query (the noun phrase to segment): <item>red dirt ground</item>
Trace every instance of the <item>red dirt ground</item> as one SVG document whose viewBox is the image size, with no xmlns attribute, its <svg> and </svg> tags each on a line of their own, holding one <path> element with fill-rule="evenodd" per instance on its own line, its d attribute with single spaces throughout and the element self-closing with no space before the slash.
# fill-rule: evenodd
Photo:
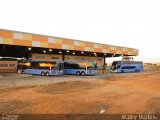
<svg viewBox="0 0 160 120">
<path fill-rule="evenodd" d="M 91 114 L 99 114 L 101 110 L 104 110 L 104 114 L 111 113 L 143 113 L 160 113 L 160 73 L 153 73 L 155 74 L 150 74 L 135 76 L 128 76 L 116 78 L 111 78 L 104 80 L 87 80 L 64 82 L 46 85 L 29 86 L 13 88 L 0 88 L 0 113 L 32 114 Z"/>
</svg>

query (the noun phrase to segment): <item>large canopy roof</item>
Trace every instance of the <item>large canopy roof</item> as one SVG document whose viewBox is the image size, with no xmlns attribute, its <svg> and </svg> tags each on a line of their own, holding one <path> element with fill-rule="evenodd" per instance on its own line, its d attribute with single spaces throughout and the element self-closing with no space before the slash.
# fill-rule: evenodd
<svg viewBox="0 0 160 120">
<path fill-rule="evenodd" d="M 13 45 L 23 46 L 34 47 L 48 48 L 57 49 L 70 50 L 81 51 L 94 52 L 103 53 L 116 54 L 123 55 L 136 56 L 138 55 L 138 51 L 137 49 L 124 47 L 117 46 L 105 44 L 96 43 L 83 41 L 76 40 L 64 38 L 49 36 L 36 34 L 21 32 L 8 30 L 0 29 L 0 44 Z"/>
</svg>

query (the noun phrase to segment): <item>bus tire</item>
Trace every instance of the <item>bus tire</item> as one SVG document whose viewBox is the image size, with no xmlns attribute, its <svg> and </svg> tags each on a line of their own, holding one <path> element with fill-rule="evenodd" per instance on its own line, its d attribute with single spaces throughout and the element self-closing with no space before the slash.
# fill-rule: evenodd
<svg viewBox="0 0 160 120">
<path fill-rule="evenodd" d="M 43 70 L 41 73 L 42 76 L 45 76 L 45 72 Z"/>
<path fill-rule="evenodd" d="M 78 75 L 79 77 L 80 73 L 79 70 L 78 72 L 77 70 L 76 75 Z"/>
<path fill-rule="evenodd" d="M 121 70 L 121 73 L 124 73 L 124 70 Z"/>
<path fill-rule="evenodd" d="M 48 76 L 49 76 L 49 72 L 46 72 L 45 75 Z"/>
<path fill-rule="evenodd" d="M 84 70 L 83 72 L 82 70 L 81 75 L 84 76 L 85 74 Z"/>
<path fill-rule="evenodd" d="M 20 73 L 25 74 L 25 72 L 23 71 Z"/>
</svg>

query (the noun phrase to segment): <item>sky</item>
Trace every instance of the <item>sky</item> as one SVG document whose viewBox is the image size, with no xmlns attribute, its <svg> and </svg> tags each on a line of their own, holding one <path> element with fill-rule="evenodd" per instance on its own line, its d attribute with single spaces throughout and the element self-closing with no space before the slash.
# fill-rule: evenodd
<svg viewBox="0 0 160 120">
<path fill-rule="evenodd" d="M 5 29 L 27 32 L 47 35 L 68 38 L 74 39 L 94 42 L 114 45 L 135 48 L 139 49 L 139 58 L 145 60 L 149 60 L 160 61 L 160 26 L 160 0 L 0 0 L 0 28 Z"/>
</svg>

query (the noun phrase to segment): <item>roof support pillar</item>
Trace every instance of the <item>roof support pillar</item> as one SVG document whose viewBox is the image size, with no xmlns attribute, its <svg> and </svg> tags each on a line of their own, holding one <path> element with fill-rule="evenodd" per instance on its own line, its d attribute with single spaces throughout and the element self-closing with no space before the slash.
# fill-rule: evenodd
<svg viewBox="0 0 160 120">
<path fill-rule="evenodd" d="M 62 55 L 62 61 L 66 60 L 65 59 L 65 55 L 63 53 Z"/>
<path fill-rule="evenodd" d="M 103 65 L 107 64 L 106 63 L 106 58 L 105 60 L 106 57 L 104 55 L 104 64 Z"/>
<path fill-rule="evenodd" d="M 102 72 L 104 75 L 105 70 L 106 60 L 105 59 L 106 57 L 104 55 L 104 60 Z"/>
</svg>

